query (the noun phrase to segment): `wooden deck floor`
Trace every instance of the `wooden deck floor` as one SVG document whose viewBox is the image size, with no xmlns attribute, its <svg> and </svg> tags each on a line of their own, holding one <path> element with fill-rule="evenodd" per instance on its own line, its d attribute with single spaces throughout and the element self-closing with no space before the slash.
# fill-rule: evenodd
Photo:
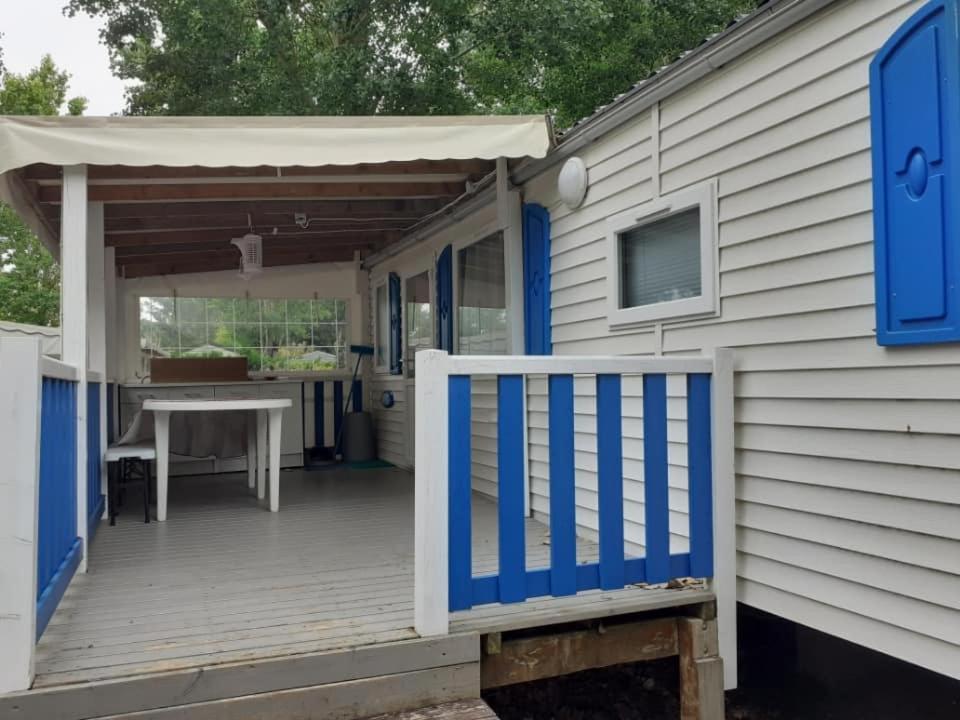
<svg viewBox="0 0 960 720">
<path fill-rule="evenodd" d="M 89 573 L 76 577 L 38 645 L 36 688 L 295 655 L 413 638 L 413 475 L 397 469 L 359 470 L 338 469 L 283 472 L 280 513 L 269 513 L 247 492 L 245 474 L 172 478 L 168 522 L 143 524 L 133 510 L 119 517 L 115 528 L 102 523 L 90 548 Z M 631 590 L 482 608 L 454 615 L 452 631 L 489 631 L 705 601 L 706 591 Z M 475 572 L 496 569 L 496 505 L 477 495 L 474 504 Z M 529 519 L 527 531 L 528 567 L 548 565 L 549 548 L 546 527 Z M 580 559 L 595 557 L 597 548 L 581 540 Z"/>
</svg>

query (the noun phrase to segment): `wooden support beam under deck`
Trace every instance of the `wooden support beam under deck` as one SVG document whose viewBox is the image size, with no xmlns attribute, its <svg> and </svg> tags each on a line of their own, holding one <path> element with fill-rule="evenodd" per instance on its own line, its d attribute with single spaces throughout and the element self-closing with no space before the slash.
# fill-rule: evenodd
<svg viewBox="0 0 960 720">
<path fill-rule="evenodd" d="M 204 245 L 214 245 L 229 246 L 230 240 L 241 237 L 250 231 L 246 226 L 190 230 L 122 233 L 110 233 L 106 235 L 106 246 L 146 253 L 153 247 L 166 248 L 173 246 L 186 250 L 191 248 L 202 249 Z M 313 230 L 301 230 L 295 227 L 285 229 L 276 235 L 261 231 L 265 248 L 297 244 L 333 245 L 347 243 L 366 245 L 400 239 L 400 229 L 368 228 L 361 226 L 327 228 L 323 227 Z"/>
</svg>

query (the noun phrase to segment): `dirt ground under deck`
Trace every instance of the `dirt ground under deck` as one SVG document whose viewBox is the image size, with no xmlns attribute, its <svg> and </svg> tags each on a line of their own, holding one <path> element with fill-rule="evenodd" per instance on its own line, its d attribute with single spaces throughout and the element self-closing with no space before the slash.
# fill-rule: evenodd
<svg viewBox="0 0 960 720">
<path fill-rule="evenodd" d="M 960 716 L 960 681 L 949 679 L 883 655 L 761 613 L 741 611 L 740 623 L 741 640 L 740 689 L 727 694 L 726 720 L 957 720 Z M 652 663 L 640 663 L 584 672 L 561 678 L 502 688 L 484 693 L 484 698 L 502 720 L 676 720 L 679 716 L 677 660 L 673 658 Z"/>
</svg>

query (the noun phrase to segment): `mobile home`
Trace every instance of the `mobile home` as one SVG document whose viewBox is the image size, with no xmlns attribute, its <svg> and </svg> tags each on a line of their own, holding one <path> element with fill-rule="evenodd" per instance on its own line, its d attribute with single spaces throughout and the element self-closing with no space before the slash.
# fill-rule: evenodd
<svg viewBox="0 0 960 720">
<path fill-rule="evenodd" d="M 479 694 L 479 687 L 537 678 L 524 653 L 539 653 L 531 628 L 557 642 L 609 643 L 590 655 L 619 661 L 680 654 L 686 717 L 720 717 L 723 689 L 736 684 L 737 601 L 951 676 L 960 678 L 960 493 L 951 384 L 960 365 L 952 172 L 960 137 L 957 3 L 953 0 L 771 0 L 556 138 L 542 118 L 1 120 L 3 193 L 63 258 L 63 356 L 54 363 L 31 341 L 0 340 L 0 425 L 9 513 L 0 527 L 0 579 L 20 591 L 2 595 L 2 709 L 29 717 L 82 718 L 141 712 L 211 718 L 224 708 L 311 716 L 319 702 L 332 716 L 349 717 Z M 101 521 L 108 421 L 120 427 L 144 403 L 246 401 L 288 399 L 269 465 L 279 501 L 263 507 L 266 445 L 252 415 L 243 452 L 170 462 L 169 518 L 154 525 Z M 145 352 L 175 354 L 212 345 L 249 356 L 255 375 L 246 385 L 144 383 Z M 380 469 L 296 470 L 310 449 L 335 445 L 350 390 L 354 409 L 373 414 Z M 231 240 L 248 233 L 261 239 L 263 272 L 242 280 Z M 349 344 L 374 348 L 357 385 L 351 385 Z M 536 672 L 557 674 L 584 667 L 574 654 Z"/>
</svg>

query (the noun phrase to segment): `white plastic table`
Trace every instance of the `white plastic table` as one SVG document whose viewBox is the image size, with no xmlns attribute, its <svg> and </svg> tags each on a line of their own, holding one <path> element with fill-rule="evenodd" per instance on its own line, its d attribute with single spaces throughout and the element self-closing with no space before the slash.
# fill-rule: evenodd
<svg viewBox="0 0 960 720">
<path fill-rule="evenodd" d="M 166 521 L 167 509 L 169 458 L 169 421 L 171 412 L 248 411 L 253 411 L 257 422 L 248 424 L 248 486 L 253 489 L 255 472 L 258 499 L 265 498 L 265 447 L 267 443 L 267 424 L 263 421 L 268 417 L 269 431 L 270 511 L 277 512 L 279 508 L 280 451 L 283 410 L 292 406 L 292 399 L 202 399 L 180 400 L 147 399 L 143 401 L 143 410 L 153 412 L 155 420 L 155 431 L 157 478 L 157 521 Z"/>
</svg>

